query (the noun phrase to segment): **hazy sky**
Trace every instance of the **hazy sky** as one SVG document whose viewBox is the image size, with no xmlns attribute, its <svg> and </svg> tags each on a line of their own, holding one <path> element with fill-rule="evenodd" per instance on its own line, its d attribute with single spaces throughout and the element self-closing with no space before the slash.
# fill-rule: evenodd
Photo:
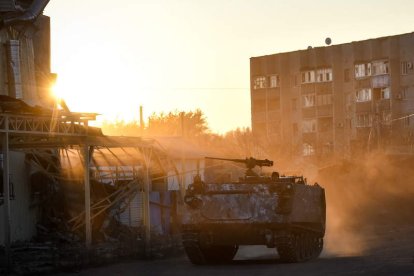
<svg viewBox="0 0 414 276">
<path fill-rule="evenodd" d="M 414 1 L 406 0 L 325 1 L 319 0 L 308 1 L 234 0 L 154 0 L 150 1 L 136 0 L 113 1 L 97 0 L 52 0 L 44 12 L 52 18 L 52 68 L 59 76 L 57 89 L 73 111 L 96 112 L 103 114 L 100 119 L 127 119 L 138 118 L 139 105 L 143 105 L 145 117 L 154 112 L 181 110 L 189 111 L 199 108 L 204 112 L 213 131 L 222 133 L 229 130 L 250 125 L 249 57 L 302 49 L 308 46 L 322 46 L 326 37 L 331 37 L 334 44 L 404 33 L 414 31 Z"/>
</svg>

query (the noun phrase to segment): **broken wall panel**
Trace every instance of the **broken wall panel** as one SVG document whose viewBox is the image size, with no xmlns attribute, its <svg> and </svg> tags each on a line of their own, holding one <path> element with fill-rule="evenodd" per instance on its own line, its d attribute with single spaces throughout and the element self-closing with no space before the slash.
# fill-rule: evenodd
<svg viewBox="0 0 414 276">
<path fill-rule="evenodd" d="M 31 239 L 36 233 L 36 222 L 38 218 L 37 208 L 33 208 L 32 205 L 33 200 L 31 197 L 27 168 L 25 165 L 25 154 L 21 152 L 10 151 L 10 180 L 13 184 L 14 192 L 14 198 L 10 201 L 11 205 L 11 215 L 12 219 L 11 228 L 11 236 L 12 242 Z M 4 215 L 4 204 L 0 208 L 0 245 L 4 244 L 4 232 L 5 228 L 3 227 Z"/>
<path fill-rule="evenodd" d="M 8 78 L 9 96 L 18 99 L 23 99 L 22 82 L 21 70 L 20 53 L 20 49 L 21 45 L 19 40 L 9 40 L 6 44 L 7 62 L 8 74 Z"/>
</svg>

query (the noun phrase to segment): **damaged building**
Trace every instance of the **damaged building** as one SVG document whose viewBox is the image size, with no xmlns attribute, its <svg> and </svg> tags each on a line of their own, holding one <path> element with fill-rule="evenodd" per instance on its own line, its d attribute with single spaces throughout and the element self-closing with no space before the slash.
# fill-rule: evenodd
<svg viewBox="0 0 414 276">
<path fill-rule="evenodd" d="M 51 72 L 50 59 L 50 18 L 42 14 L 49 0 L 0 0 L 0 65 L 0 130 L 1 134 L 0 233 L 0 274 L 4 267 L 18 266 L 21 272 L 42 272 L 46 262 L 51 270 L 57 267 L 82 263 L 89 260 L 82 257 L 83 251 L 94 252 L 88 255 L 118 256 L 136 254 L 151 255 L 154 249 L 173 246 L 174 238 L 178 232 L 177 206 L 181 201 L 185 190 L 197 173 L 204 179 L 203 155 L 188 147 L 188 143 L 177 138 L 163 139 L 105 136 L 100 129 L 90 126 L 88 122 L 96 120 L 97 114 L 71 112 L 63 102 L 57 103 L 50 91 L 57 75 Z M 186 145 L 187 150 L 180 149 L 179 144 Z"/>
<path fill-rule="evenodd" d="M 303 50 L 250 58 L 251 102 L 252 128 L 254 133 L 273 142 L 277 146 L 283 146 L 291 156 L 305 156 L 321 160 L 332 157 L 347 158 L 359 152 L 381 149 L 394 153 L 403 152 L 412 152 L 414 127 L 413 119 L 414 109 L 414 51 L 412 47 L 414 43 L 414 33 L 404 34 L 323 47 L 309 47 Z"/>
</svg>

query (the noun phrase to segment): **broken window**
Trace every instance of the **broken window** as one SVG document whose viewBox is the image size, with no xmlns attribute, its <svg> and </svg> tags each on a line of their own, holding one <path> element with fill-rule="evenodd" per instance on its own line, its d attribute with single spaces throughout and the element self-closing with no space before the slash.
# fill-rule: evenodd
<svg viewBox="0 0 414 276">
<path fill-rule="evenodd" d="M 311 119 L 307 120 L 303 120 L 302 123 L 302 132 L 305 133 L 311 133 L 316 132 L 316 119 Z"/>
<path fill-rule="evenodd" d="M 355 67 L 355 78 L 363 78 L 371 75 L 371 63 L 363 63 L 361 64 L 356 64 Z"/>
<path fill-rule="evenodd" d="M 376 61 L 372 62 L 372 75 L 379 75 L 388 74 L 389 72 L 389 65 L 388 61 Z"/>
<path fill-rule="evenodd" d="M 313 146 L 312 145 L 308 143 L 304 143 L 303 146 L 303 156 L 310 156 L 315 154 L 315 150 Z"/>
<path fill-rule="evenodd" d="M 315 106 L 315 95 L 313 94 L 309 94 L 307 95 L 303 95 L 302 98 L 303 102 L 302 100 L 302 106 L 305 107 L 311 107 Z"/>
<path fill-rule="evenodd" d="M 302 83 L 314 83 L 315 81 L 315 71 L 311 70 L 310 71 L 306 71 L 302 72 Z"/>
<path fill-rule="evenodd" d="M 262 76 L 257 76 L 259 77 L 255 77 L 253 83 L 253 89 L 259 89 L 266 88 L 266 77 Z"/>
<path fill-rule="evenodd" d="M 269 77 L 269 87 L 272 88 L 279 87 L 280 85 L 280 80 L 278 75 L 273 75 Z"/>
<path fill-rule="evenodd" d="M 408 71 L 413 69 L 413 63 L 408 61 L 402 61 L 401 64 L 401 75 L 406 75 L 410 72 Z"/>
<path fill-rule="evenodd" d="M 356 92 L 356 102 L 367 102 L 372 100 L 372 92 L 371 88 L 363 88 L 365 89 L 361 89 Z"/>
<path fill-rule="evenodd" d="M 408 87 L 401 87 L 400 93 L 398 93 L 395 97 L 397 98 L 395 99 L 402 100 L 406 99 L 406 95 L 408 90 Z"/>
<path fill-rule="evenodd" d="M 390 88 L 388 87 L 385 87 L 381 88 L 374 88 L 373 91 L 373 99 L 377 101 L 380 100 L 385 100 L 390 99 Z"/>
<path fill-rule="evenodd" d="M 327 82 L 332 81 L 332 69 L 330 68 L 326 68 L 324 69 L 318 69 L 316 72 L 316 81 L 319 82 Z"/>
<path fill-rule="evenodd" d="M 390 88 L 388 87 L 384 87 L 386 88 L 381 88 L 380 93 L 380 99 L 390 99 Z"/>
<path fill-rule="evenodd" d="M 366 114 L 357 114 L 356 119 L 356 127 L 371 127 L 372 125 L 372 115 L 370 114 L 364 113 Z"/>
</svg>

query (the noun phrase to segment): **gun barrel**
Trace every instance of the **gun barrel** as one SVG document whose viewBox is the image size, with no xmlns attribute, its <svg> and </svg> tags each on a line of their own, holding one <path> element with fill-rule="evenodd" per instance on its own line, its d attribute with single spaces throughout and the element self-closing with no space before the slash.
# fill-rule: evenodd
<svg viewBox="0 0 414 276">
<path fill-rule="evenodd" d="M 205 157 L 205 159 L 218 160 L 228 161 L 242 163 L 246 163 L 246 159 L 231 159 L 223 158 L 209 157 Z"/>
<path fill-rule="evenodd" d="M 260 166 L 260 167 L 264 166 L 268 166 L 269 167 L 273 166 L 273 161 L 267 159 L 261 160 L 256 159 L 251 157 L 250 158 L 242 159 L 230 159 L 224 158 L 208 157 L 204 157 L 207 159 L 219 160 L 235 162 L 239 163 L 243 163 L 245 164 L 247 168 L 253 168 L 256 166 Z"/>
</svg>

